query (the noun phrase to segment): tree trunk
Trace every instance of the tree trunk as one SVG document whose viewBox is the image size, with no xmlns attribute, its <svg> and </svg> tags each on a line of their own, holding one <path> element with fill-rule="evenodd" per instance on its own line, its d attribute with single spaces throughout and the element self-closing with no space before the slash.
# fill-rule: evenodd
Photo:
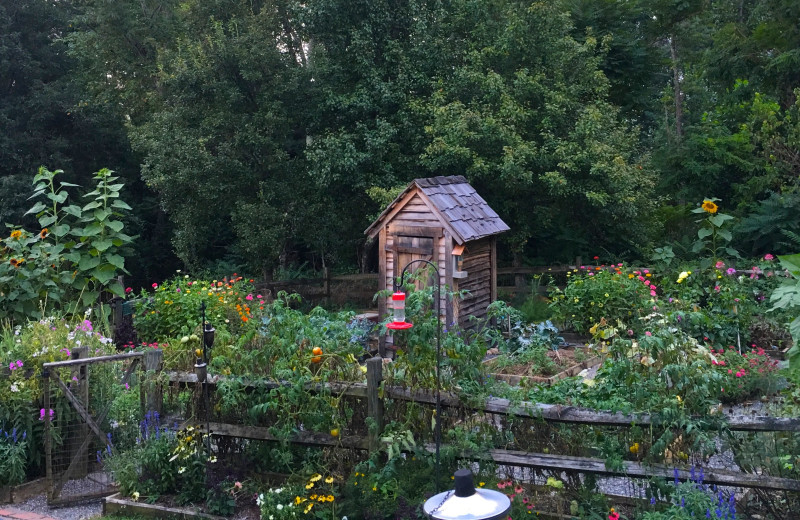
<svg viewBox="0 0 800 520">
<path fill-rule="evenodd" d="M 670 49 L 673 72 L 673 80 L 675 104 L 675 129 L 677 141 L 680 141 L 682 137 L 682 100 L 683 96 L 681 86 L 681 72 L 678 64 L 676 38 L 673 34 L 670 38 Z"/>
</svg>

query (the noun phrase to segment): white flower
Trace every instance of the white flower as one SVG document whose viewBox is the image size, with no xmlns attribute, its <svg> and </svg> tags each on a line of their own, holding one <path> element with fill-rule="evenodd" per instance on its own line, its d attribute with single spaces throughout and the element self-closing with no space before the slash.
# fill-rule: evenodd
<svg viewBox="0 0 800 520">
<path fill-rule="evenodd" d="M 281 504 L 279 504 L 276 506 L 279 511 L 283 509 L 285 507 Z"/>
<path fill-rule="evenodd" d="M 134 491 L 136 492 L 133 492 L 131 496 L 132 496 L 133 500 L 135 501 L 139 499 L 140 495 L 138 491 Z"/>
<path fill-rule="evenodd" d="M 10 387 L 11 392 L 19 392 L 19 388 L 17 384 L 18 383 L 12 383 Z"/>
<path fill-rule="evenodd" d="M 87 319 L 90 315 L 91 317 L 92 310 L 91 308 L 87 308 L 84 314 Z"/>
</svg>

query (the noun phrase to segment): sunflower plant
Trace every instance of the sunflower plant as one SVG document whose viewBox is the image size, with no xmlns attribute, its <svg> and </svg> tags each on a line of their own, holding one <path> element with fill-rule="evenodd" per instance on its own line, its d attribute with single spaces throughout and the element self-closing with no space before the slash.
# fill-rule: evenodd
<svg viewBox="0 0 800 520">
<path fill-rule="evenodd" d="M 721 213 L 717 204 L 721 200 L 713 197 L 705 199 L 699 207 L 694 209 L 692 213 L 705 215 L 697 221 L 700 225 L 697 235 L 697 239 L 692 246 L 692 253 L 707 253 L 706 257 L 700 260 L 701 269 L 707 269 L 719 262 L 723 253 L 735 258 L 741 258 L 737 250 L 729 246 L 732 239 L 732 234 L 727 228 L 729 222 L 735 218 L 730 215 Z"/>
<path fill-rule="evenodd" d="M 115 279 L 118 271 L 125 271 L 122 249 L 133 238 L 123 233 L 123 212 L 132 209 L 119 198 L 123 184 L 114 182 L 118 179 L 109 169 L 103 169 L 94 174 L 95 189 L 83 195 L 88 201 L 83 205 L 68 203 L 69 194 L 66 188 L 77 186 L 71 183 L 55 181 L 61 170 L 51 171 L 42 166 L 33 180 L 33 193 L 29 198 L 37 200 L 25 215 L 34 215 L 39 225 L 38 231 L 31 232 L 14 225 L 8 237 L 0 241 L 0 317 L 22 322 L 31 316 L 41 319 L 53 309 L 70 312 L 75 312 L 74 302 L 78 301 L 84 306 L 94 305 L 101 292 L 110 292 L 119 296 L 124 295 L 124 289 Z"/>
</svg>

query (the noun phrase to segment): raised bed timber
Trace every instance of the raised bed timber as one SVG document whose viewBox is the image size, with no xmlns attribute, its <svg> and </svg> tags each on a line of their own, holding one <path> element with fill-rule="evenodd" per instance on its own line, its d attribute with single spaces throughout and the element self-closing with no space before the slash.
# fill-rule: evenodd
<svg viewBox="0 0 800 520">
<path fill-rule="evenodd" d="M 123 498 L 118 492 L 117 494 L 107 497 L 103 501 L 103 516 L 113 515 L 134 516 L 140 516 L 154 518 L 176 518 L 195 519 L 218 520 L 225 520 L 224 517 L 215 516 L 201 512 L 198 508 L 188 507 L 170 507 L 154 504 L 148 504 Z"/>
<path fill-rule="evenodd" d="M 46 490 L 46 479 L 41 478 L 14 486 L 0 486 L 0 504 L 15 504 L 23 502 L 34 496 L 41 494 Z"/>
<path fill-rule="evenodd" d="M 588 359 L 570 366 L 563 370 L 551 376 L 525 375 L 508 374 L 497 372 L 492 372 L 490 367 L 490 376 L 494 378 L 505 382 L 511 385 L 520 386 L 535 384 L 551 385 L 562 379 L 575 376 L 585 369 L 599 365 L 602 359 L 598 356 L 595 356 Z M 485 364 L 490 365 L 495 362 L 497 358 L 494 358 L 484 361 Z"/>
</svg>

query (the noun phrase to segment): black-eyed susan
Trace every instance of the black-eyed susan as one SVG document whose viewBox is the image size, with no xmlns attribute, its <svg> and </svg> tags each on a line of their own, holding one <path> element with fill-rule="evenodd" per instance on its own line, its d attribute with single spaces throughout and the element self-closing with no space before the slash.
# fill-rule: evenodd
<svg viewBox="0 0 800 520">
<path fill-rule="evenodd" d="M 329 476 L 323 481 L 327 484 L 332 484 L 334 482 L 334 478 L 331 476 Z"/>
<path fill-rule="evenodd" d="M 322 479 L 322 475 L 317 473 L 313 475 L 312 475 L 309 480 L 311 482 L 316 482 Z"/>
<path fill-rule="evenodd" d="M 15 258 L 11 258 L 9 261 L 12 266 L 16 268 L 18 268 L 20 264 L 20 261 Z"/>
<path fill-rule="evenodd" d="M 708 213 L 713 214 L 714 214 L 718 211 L 718 207 L 713 201 L 709 200 L 704 200 L 702 204 L 701 208 Z"/>
<path fill-rule="evenodd" d="M 49 232 L 48 228 L 43 228 L 45 229 L 42 229 L 39 235 L 40 238 L 43 239 L 47 237 L 49 233 Z"/>
</svg>

